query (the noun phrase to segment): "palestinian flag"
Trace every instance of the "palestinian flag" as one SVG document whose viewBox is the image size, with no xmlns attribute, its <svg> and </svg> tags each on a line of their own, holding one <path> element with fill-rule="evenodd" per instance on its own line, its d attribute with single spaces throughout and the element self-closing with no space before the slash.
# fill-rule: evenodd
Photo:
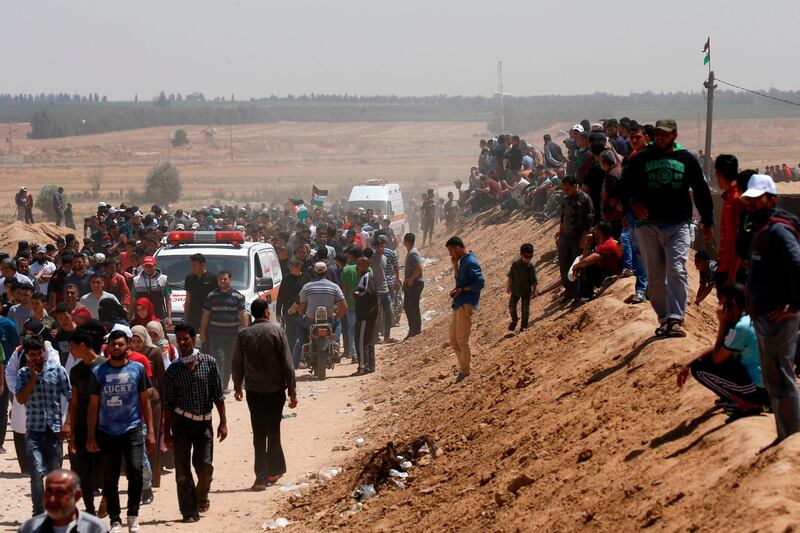
<svg viewBox="0 0 800 533">
<path fill-rule="evenodd" d="M 304 200 L 300 199 L 290 199 L 289 200 L 292 205 L 292 212 L 295 217 L 299 221 L 303 221 L 309 214 L 308 209 L 306 208 Z"/>
<path fill-rule="evenodd" d="M 315 185 L 312 185 L 312 204 L 316 207 L 322 207 L 328 194 L 327 190 L 318 189 Z"/>
<path fill-rule="evenodd" d="M 706 42 L 702 51 L 705 55 L 704 58 L 704 62 L 703 64 L 705 65 L 710 63 L 710 52 L 711 54 L 710 45 L 710 37 L 709 37 Z"/>
</svg>

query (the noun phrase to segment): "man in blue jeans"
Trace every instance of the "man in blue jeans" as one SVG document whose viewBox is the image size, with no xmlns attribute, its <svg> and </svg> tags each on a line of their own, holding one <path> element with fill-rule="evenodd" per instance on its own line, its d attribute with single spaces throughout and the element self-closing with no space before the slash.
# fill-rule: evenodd
<svg viewBox="0 0 800 533">
<path fill-rule="evenodd" d="M 709 188 L 697 159 L 677 143 L 677 122 L 672 119 L 657 120 L 653 143 L 637 153 L 628 163 L 622 175 L 622 187 L 624 200 L 636 217 L 636 234 L 647 272 L 649 299 L 659 321 L 656 336 L 686 337 L 683 325 L 688 300 L 688 272 L 686 267 L 690 246 L 690 225 L 692 218 L 692 199 L 699 212 L 707 243 L 713 239 L 713 204 Z"/>
<path fill-rule="evenodd" d="M 26 339 L 23 345 L 26 366 L 20 368 L 15 392 L 18 403 L 26 406 L 26 447 L 30 466 L 31 496 L 33 504 L 33 516 L 44 512 L 43 494 L 44 496 L 43 479 L 48 473 L 61 468 L 63 452 L 61 443 L 62 419 L 62 400 L 69 401 L 71 394 L 71 388 L 65 369 L 59 364 L 45 364 L 45 345 L 41 337 L 35 336 Z"/>
<path fill-rule="evenodd" d="M 751 257 L 749 263 L 747 286 L 748 308 L 753 319 L 759 346 L 763 378 L 775 416 L 777 431 L 776 443 L 800 431 L 800 400 L 794 372 L 794 363 L 800 319 L 800 234 L 800 220 L 789 212 L 776 207 L 777 191 L 773 180 L 770 176 L 756 174 L 751 177 L 742 198 L 748 211 L 754 233 Z"/>
<path fill-rule="evenodd" d="M 383 342 L 390 343 L 399 342 L 395 339 L 391 338 L 391 329 L 393 322 L 393 313 L 389 282 L 389 271 L 390 267 L 387 259 L 384 253 L 388 239 L 384 234 L 377 237 L 372 257 L 369 258 L 375 281 L 381 318 L 383 322 Z"/>
<path fill-rule="evenodd" d="M 130 533 L 139 533 L 138 515 L 142 497 L 144 448 L 151 454 L 156 445 L 149 391 L 150 383 L 143 365 L 127 358 L 131 348 L 126 331 L 116 330 L 109 334 L 106 352 L 109 357 L 108 361 L 95 368 L 89 386 L 90 396 L 88 414 L 87 451 L 100 452 L 103 471 L 103 493 L 106 499 L 112 533 L 122 533 L 119 481 L 121 463 L 124 455 L 128 482 L 127 524 Z M 144 425 L 147 429 L 147 437 L 142 429 Z"/>
</svg>

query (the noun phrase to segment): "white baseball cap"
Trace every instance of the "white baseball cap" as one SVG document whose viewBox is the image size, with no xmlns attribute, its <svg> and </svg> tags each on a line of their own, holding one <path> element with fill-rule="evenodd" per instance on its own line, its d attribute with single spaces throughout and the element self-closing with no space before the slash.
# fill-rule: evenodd
<svg viewBox="0 0 800 533">
<path fill-rule="evenodd" d="M 747 189 L 742 195 L 742 197 L 753 198 L 757 198 L 766 193 L 777 195 L 777 189 L 774 180 L 769 176 L 761 174 L 755 174 L 749 179 Z"/>
<path fill-rule="evenodd" d="M 569 130 L 572 131 L 576 131 L 579 133 L 584 133 L 584 127 L 580 124 L 576 124 Z"/>
</svg>

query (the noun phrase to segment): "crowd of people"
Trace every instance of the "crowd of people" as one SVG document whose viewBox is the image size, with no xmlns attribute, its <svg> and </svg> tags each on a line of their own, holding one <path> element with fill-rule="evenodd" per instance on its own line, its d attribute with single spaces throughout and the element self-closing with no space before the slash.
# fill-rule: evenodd
<svg viewBox="0 0 800 533">
<path fill-rule="evenodd" d="M 690 297 L 687 265 L 692 248 L 702 248 L 693 254 L 700 279 L 695 305 L 717 289 L 719 329 L 715 345 L 686 361 L 677 379 L 681 387 L 690 374 L 715 393 L 731 419 L 774 411 L 779 442 L 800 430 L 800 402 L 795 376 L 800 370 L 798 331 L 800 320 L 800 218 L 778 207 L 776 181 L 786 181 L 797 175 L 787 165 L 770 167 L 767 174 L 740 169 L 737 157 L 726 153 L 715 157 L 713 180 L 722 192 L 722 211 L 719 215 L 719 245 L 712 257 L 715 223 L 711 189 L 696 156 L 678 143 L 678 122 L 665 118 L 653 124 L 641 124 L 626 117 L 592 124 L 585 120 L 571 127 L 563 148 L 545 134 L 541 151 L 512 134 L 481 141 L 478 166 L 472 168 L 467 190 L 458 181 L 459 203 L 474 214 L 494 207 L 531 212 L 542 219 L 555 218 L 560 222 L 556 239 L 560 281 L 538 290 L 530 242 L 523 245 L 506 278 L 512 332 L 518 324 L 517 305 L 521 305 L 523 330 L 528 326 L 530 297 L 560 288 L 564 305 L 580 305 L 597 296 L 606 285 L 621 277 L 636 276 L 635 291 L 627 300 L 629 304 L 650 303 L 658 318 L 655 337 L 685 338 L 684 322 Z M 452 322 L 454 331 L 463 331 L 464 315 L 457 300 L 468 285 L 457 281 Z M 459 336 L 454 334 L 452 340 L 463 374 L 469 374 Z M 452 258 L 473 265 L 478 262 L 458 251 L 462 243 L 450 241 Z"/>
<path fill-rule="evenodd" d="M 49 244 L 20 242 L 15 254 L 0 254 L 1 336 L 0 454 L 11 408 L 11 428 L 20 471 L 30 476 L 34 516 L 49 511 L 45 478 L 62 470 L 62 442 L 67 441 L 74 494 L 80 494 L 86 514 L 109 518 L 111 532 L 123 530 L 118 484 L 122 462 L 128 483 L 127 530 L 139 531 L 139 508 L 152 502 L 163 471 L 174 469 L 181 517 L 191 523 L 209 510 L 214 435 L 222 442 L 228 434 L 224 398 L 232 386 L 235 400 L 247 399 L 254 439 L 254 491 L 265 490 L 287 471 L 280 443 L 280 422 L 287 395 L 291 409 L 297 405 L 295 370 L 305 366 L 301 355 L 316 308 L 325 305 L 341 338 L 342 357 L 357 364 L 354 376 L 375 372 L 375 344 L 399 342 L 391 334 L 404 310 L 408 317 L 408 339 L 421 333 L 422 259 L 411 231 L 398 238 L 386 217 L 370 210 L 317 209 L 301 220 L 291 206 L 258 208 L 219 206 L 169 212 L 154 204 L 145 215 L 138 206 L 99 203 L 96 214 L 84 220 L 83 235 L 69 234 Z M 232 287 L 230 271 L 208 272 L 203 254 L 187 255 L 191 273 L 182 280 L 171 279 L 159 269 L 156 252 L 171 231 L 240 231 L 248 241 L 271 242 L 279 259 L 282 279 L 275 304 L 275 320 L 265 299 L 255 299 L 248 308 L 244 295 Z M 173 322 L 172 293 L 177 287 L 186 290 L 182 320 Z M 421 211 L 428 242 L 433 238 L 427 202 Z M 212 429 L 212 410 L 218 410 L 219 427 Z M 400 246 L 405 249 L 404 268 L 400 266 Z"/>
<path fill-rule="evenodd" d="M 122 531 L 118 484 L 122 459 L 128 483 L 128 530 L 137 532 L 139 505 L 151 502 L 163 468 L 174 468 L 181 517 L 191 523 L 209 510 L 214 435 L 222 442 L 228 434 L 224 398 L 232 381 L 235 400 L 247 399 L 254 439 L 254 490 L 263 490 L 287 471 L 279 439 L 281 414 L 288 396 L 290 408 L 297 405 L 295 371 L 304 367 L 302 355 L 317 308 L 325 306 L 345 357 L 357 365 L 354 376 L 376 371 L 375 343 L 391 343 L 401 307 L 408 318 L 408 339 L 421 333 L 420 299 L 424 289 L 423 258 L 415 246 L 431 246 L 436 223 L 446 224 L 453 277 L 450 344 L 457 358 L 456 385 L 471 376 L 471 324 L 486 282 L 478 259 L 454 233 L 460 220 L 491 210 L 528 212 L 537 222 L 555 218 L 559 279 L 545 288 L 538 284 L 532 243 L 523 243 L 505 278 L 511 331 L 529 329 L 531 299 L 557 289 L 565 306 L 582 306 L 620 277 L 636 276 L 629 304 L 650 303 L 658 319 L 656 338 L 685 338 L 684 320 L 690 296 L 687 265 L 693 246 L 713 241 L 715 220 L 710 187 L 696 157 L 677 142 L 678 124 L 669 118 L 643 125 L 627 117 L 573 125 L 562 147 L 546 135 L 539 150 L 513 134 L 481 141 L 478 164 L 470 173 L 468 185 L 456 180 L 456 194 L 438 200 L 432 188 L 408 205 L 410 231 L 398 237 L 387 216 L 370 210 L 349 211 L 337 205 L 299 217 L 291 202 L 283 206 L 215 206 L 169 212 L 156 204 L 144 213 L 138 206 L 98 204 L 97 214 L 84 219 L 83 236 L 70 235 L 45 246 L 20 241 L 16 254 L 0 257 L 2 304 L 0 338 L 5 360 L 0 430 L 5 431 L 9 400 L 12 405 L 11 425 L 20 469 L 30 474 L 34 515 L 47 512 L 45 478 L 72 484 L 73 496 L 81 493 L 86 513 L 109 517 L 112 531 Z M 698 251 L 693 258 L 701 278 L 696 304 L 717 289 L 719 330 L 715 345 L 687 361 L 677 376 L 681 387 L 690 374 L 716 394 L 733 419 L 770 410 L 775 413 L 779 441 L 800 430 L 800 408 L 795 373 L 800 304 L 800 220 L 777 206 L 775 178 L 740 168 L 735 156 L 722 154 L 715 158 L 715 177 L 723 199 L 717 254 Z M 159 270 L 155 254 L 169 231 L 241 231 L 248 240 L 272 243 L 283 272 L 272 321 L 267 301 L 257 298 L 248 309 L 244 296 L 231 286 L 231 272 L 208 272 L 203 254 L 190 256 L 191 272 L 184 280 L 173 280 Z M 183 320 L 173 324 L 171 293 L 177 285 L 186 291 Z M 61 471 L 61 440 L 68 441 L 70 467 L 80 478 Z M 212 410 L 218 410 L 219 427 L 212 429 Z M 102 488 L 102 499 L 95 507 L 96 492 Z"/>
</svg>

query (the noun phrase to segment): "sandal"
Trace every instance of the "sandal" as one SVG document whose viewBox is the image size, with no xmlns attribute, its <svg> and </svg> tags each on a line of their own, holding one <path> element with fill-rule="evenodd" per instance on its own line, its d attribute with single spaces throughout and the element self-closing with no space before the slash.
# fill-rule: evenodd
<svg viewBox="0 0 800 533">
<path fill-rule="evenodd" d="M 667 324 L 666 333 L 667 337 L 674 338 L 683 338 L 687 336 L 686 332 L 683 328 L 681 323 L 676 321 L 671 321 Z"/>
<path fill-rule="evenodd" d="M 655 331 L 655 336 L 658 337 L 663 337 L 667 335 L 668 329 L 668 325 L 666 324 L 661 324 Z"/>
</svg>

